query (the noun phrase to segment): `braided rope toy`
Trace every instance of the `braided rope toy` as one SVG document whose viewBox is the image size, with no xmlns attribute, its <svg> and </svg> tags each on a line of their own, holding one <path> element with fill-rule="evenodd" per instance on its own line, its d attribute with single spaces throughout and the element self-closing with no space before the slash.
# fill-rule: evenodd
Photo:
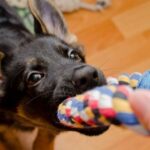
<svg viewBox="0 0 150 150">
<path fill-rule="evenodd" d="M 61 123 L 67 126 L 75 128 L 97 127 L 101 124 L 103 123 L 104 125 L 117 124 L 114 122 L 118 122 L 117 125 L 122 126 L 124 126 L 141 134 L 148 135 L 150 135 L 150 131 L 139 121 L 132 110 L 128 101 L 128 97 L 131 91 L 132 93 L 134 89 L 150 89 L 150 71 L 146 71 L 146 72 L 142 74 L 140 73 L 134 73 L 130 75 L 126 74 L 124 74 L 120 75 L 117 79 L 115 78 L 109 78 L 107 79 L 108 83 L 106 86 L 97 87 L 92 90 L 86 92 L 81 95 L 77 95 L 76 97 L 69 98 L 64 101 L 60 104 L 58 108 L 58 112 L 57 116 Z"/>
</svg>

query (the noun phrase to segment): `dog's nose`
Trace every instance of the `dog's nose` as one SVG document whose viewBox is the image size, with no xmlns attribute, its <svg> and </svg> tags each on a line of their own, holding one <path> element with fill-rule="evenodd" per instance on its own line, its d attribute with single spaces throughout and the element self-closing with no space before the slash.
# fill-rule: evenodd
<svg viewBox="0 0 150 150">
<path fill-rule="evenodd" d="M 98 71 L 93 67 L 89 66 L 85 66 L 83 67 L 77 68 L 74 73 L 73 78 L 72 80 L 77 88 L 77 90 L 84 91 L 94 87 L 95 86 L 102 84 L 105 84 L 105 79 L 103 75 L 103 74 Z"/>
</svg>

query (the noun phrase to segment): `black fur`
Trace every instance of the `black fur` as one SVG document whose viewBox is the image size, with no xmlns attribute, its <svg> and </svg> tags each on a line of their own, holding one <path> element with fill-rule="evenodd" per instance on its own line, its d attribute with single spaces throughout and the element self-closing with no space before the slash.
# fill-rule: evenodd
<svg viewBox="0 0 150 150">
<path fill-rule="evenodd" d="M 68 44 L 54 35 L 39 35 L 33 36 L 23 25 L 21 21 L 12 8 L 11 8 L 2 0 L 0 0 L 0 50 L 5 54 L 5 58 L 2 61 L 2 72 L 4 77 L 3 86 L 4 92 L 4 96 L 0 98 L 0 106 L 3 117 L 9 113 L 9 117 L 5 117 L 0 122 L 10 126 L 16 124 L 13 122 L 17 122 L 16 127 L 21 129 L 30 128 L 37 126 L 41 126 L 47 128 L 55 127 L 59 131 L 71 130 L 80 132 L 89 135 L 97 135 L 108 129 L 108 127 L 103 125 L 97 128 L 74 129 L 61 125 L 58 120 L 56 115 L 58 106 L 63 100 L 69 96 L 73 96 L 83 92 L 94 87 L 95 86 L 105 84 L 105 79 L 101 71 L 96 70 L 98 79 L 95 83 L 94 81 L 88 83 L 86 87 L 83 88 L 75 86 L 72 81 L 75 71 L 87 67 L 94 69 L 94 68 L 85 64 L 84 56 L 82 52 L 78 46 Z M 32 77 L 32 73 L 39 73 L 43 77 L 37 83 L 33 84 Z M 72 49 L 76 57 L 72 59 L 68 57 L 68 51 Z"/>
</svg>

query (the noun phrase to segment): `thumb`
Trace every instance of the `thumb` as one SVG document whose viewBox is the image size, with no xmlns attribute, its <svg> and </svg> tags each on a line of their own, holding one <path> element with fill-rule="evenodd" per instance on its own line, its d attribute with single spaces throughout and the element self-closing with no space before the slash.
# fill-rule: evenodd
<svg viewBox="0 0 150 150">
<path fill-rule="evenodd" d="M 136 91 L 130 94 L 129 99 L 129 103 L 130 103 L 133 110 L 135 114 L 138 118 L 141 123 L 143 123 L 144 126 L 149 130 L 150 130 L 150 91 L 142 90 L 136 90 Z"/>
</svg>

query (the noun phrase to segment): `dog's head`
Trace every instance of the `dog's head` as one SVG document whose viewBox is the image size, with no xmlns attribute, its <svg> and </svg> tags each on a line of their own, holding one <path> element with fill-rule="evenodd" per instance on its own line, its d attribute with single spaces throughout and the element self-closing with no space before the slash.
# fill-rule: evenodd
<svg viewBox="0 0 150 150">
<path fill-rule="evenodd" d="M 1 62 L 3 78 L 3 82 L 1 88 L 3 95 L 1 95 L 1 104 L 3 108 L 12 112 L 32 123 L 35 125 L 50 128 L 55 127 L 59 129 L 68 129 L 70 128 L 64 126 L 60 124 L 57 118 L 57 107 L 63 100 L 67 98 L 83 92 L 96 86 L 102 85 L 106 83 L 103 73 L 91 66 L 86 64 L 83 52 L 82 47 L 76 44 L 75 39 L 76 38 L 70 39 L 71 37 L 67 29 L 63 19 L 60 13 L 52 4 L 47 1 L 39 0 L 32 0 L 30 4 L 31 10 L 35 17 L 36 31 L 37 32 L 42 34 L 36 36 L 21 46 L 17 47 L 13 50 L 2 50 L 5 56 Z M 79 131 L 86 134 L 92 135 L 99 134 L 108 128 L 108 127 L 102 125 L 101 127 L 97 128 L 76 129 L 69 129 L 73 130 Z"/>
</svg>

